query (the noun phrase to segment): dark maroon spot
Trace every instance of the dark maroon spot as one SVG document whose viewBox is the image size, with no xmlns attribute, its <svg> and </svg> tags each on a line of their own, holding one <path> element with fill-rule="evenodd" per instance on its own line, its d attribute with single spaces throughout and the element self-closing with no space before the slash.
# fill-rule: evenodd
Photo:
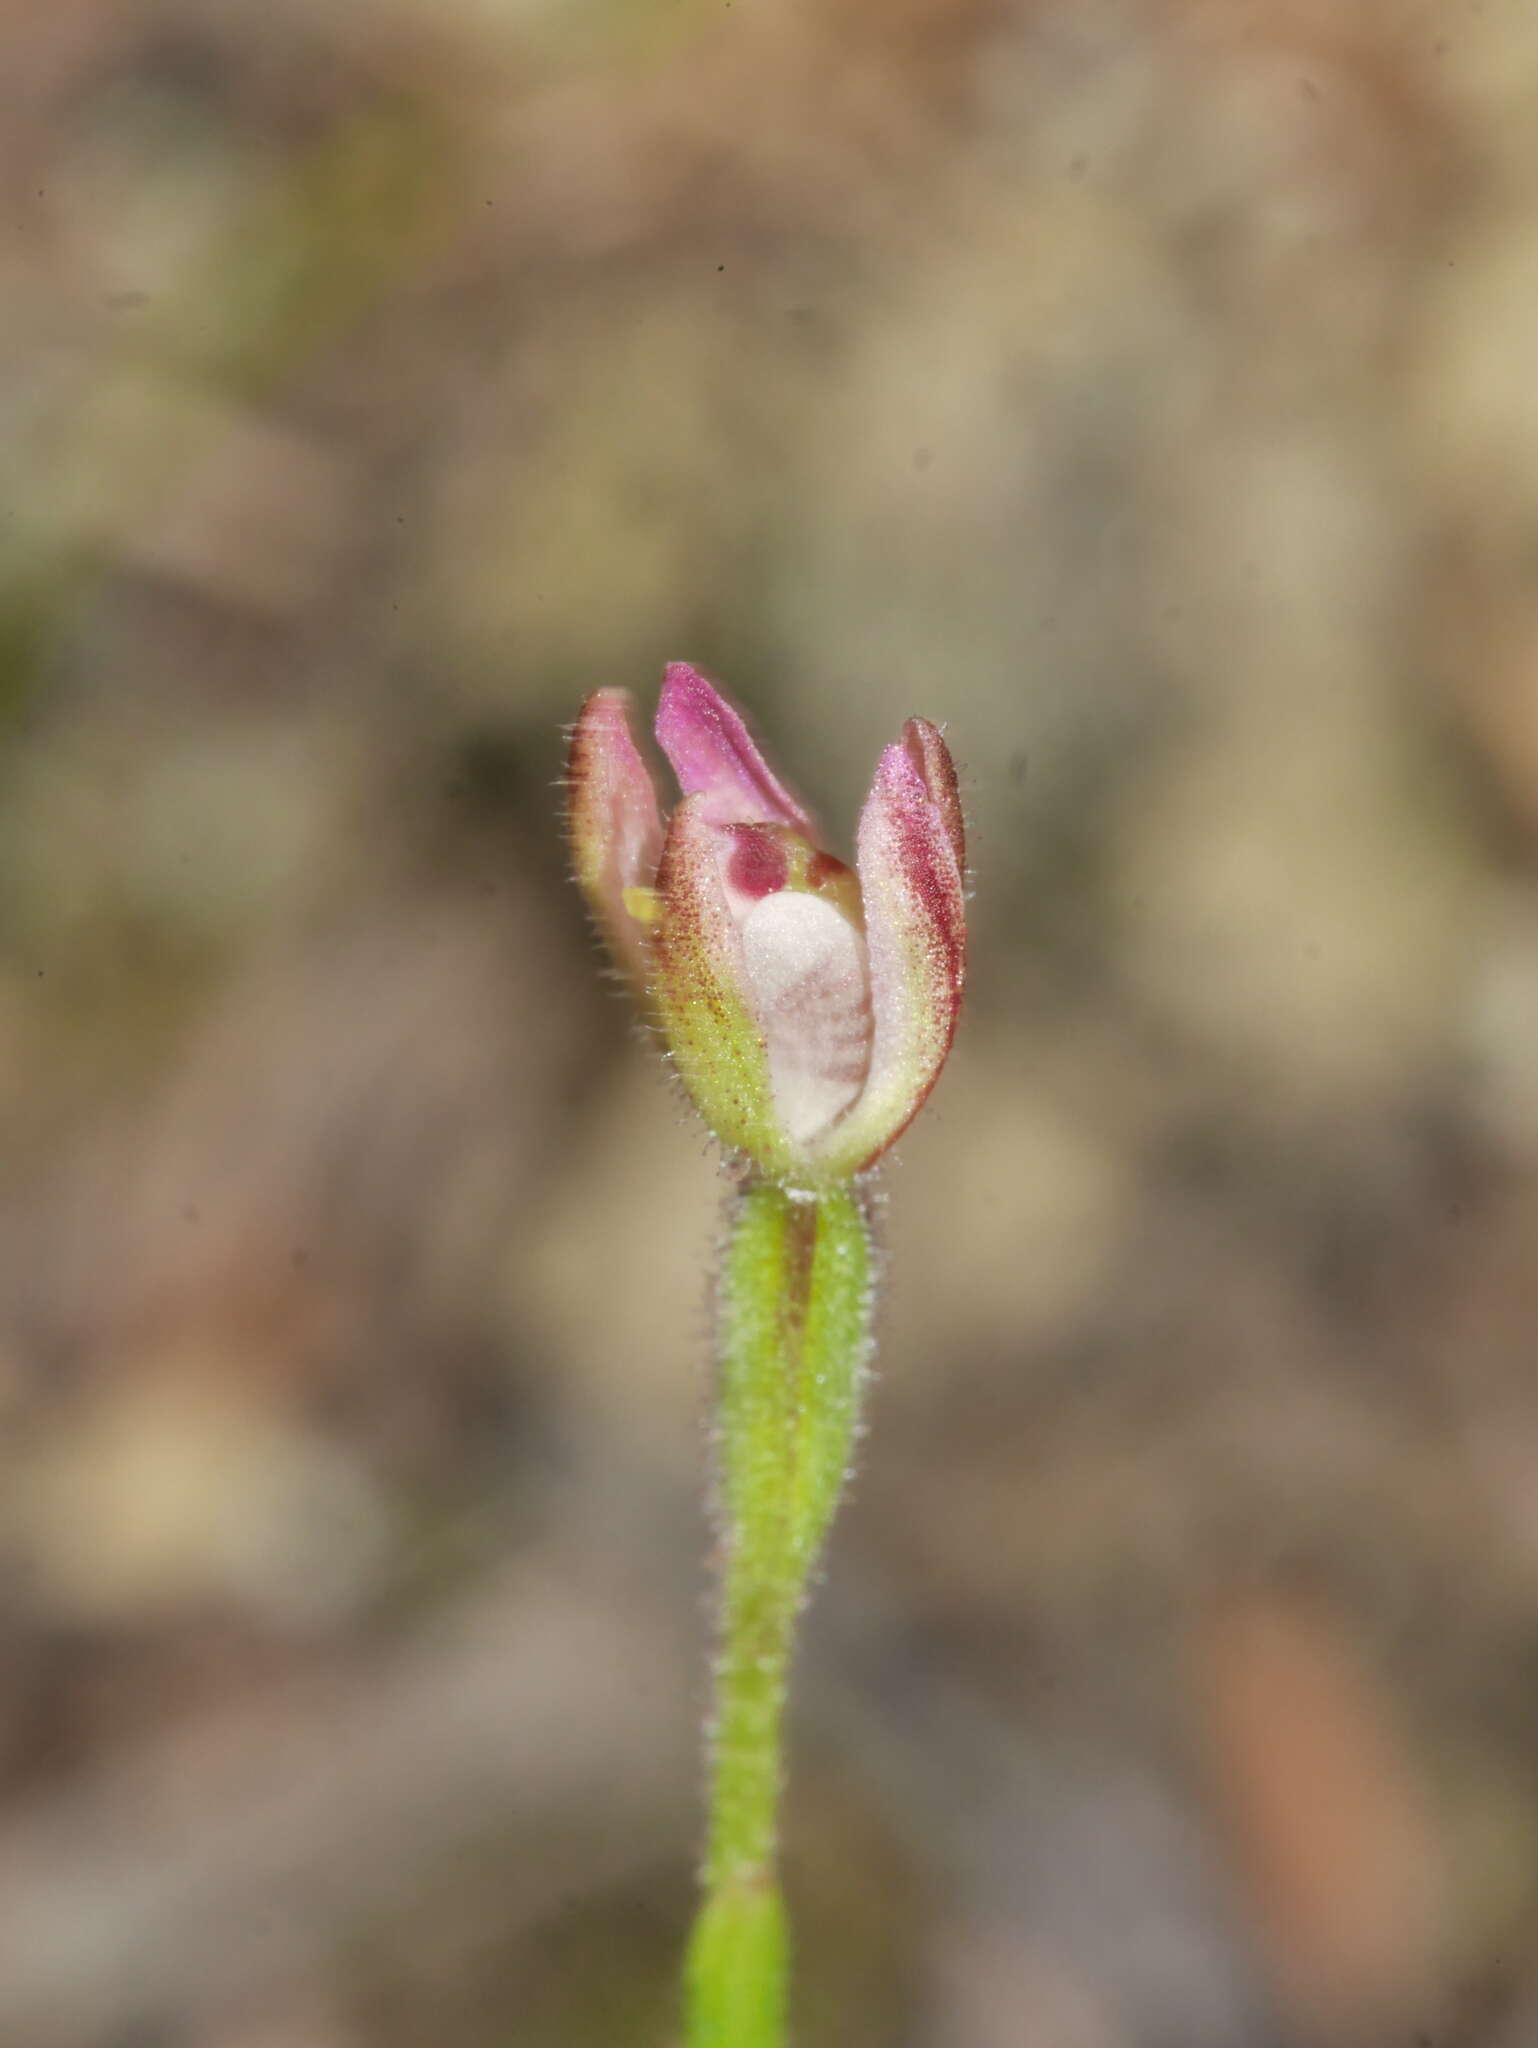
<svg viewBox="0 0 1538 2048">
<path fill-rule="evenodd" d="M 735 890 L 754 899 L 762 898 L 783 888 L 789 870 L 784 846 L 768 831 L 755 825 L 737 825 L 730 828 L 734 843 L 727 865 L 727 879 Z"/>
<path fill-rule="evenodd" d="M 812 854 L 807 870 L 807 885 L 810 890 L 819 892 L 836 885 L 850 875 L 851 871 L 845 863 L 829 853 L 819 851 Z"/>
</svg>

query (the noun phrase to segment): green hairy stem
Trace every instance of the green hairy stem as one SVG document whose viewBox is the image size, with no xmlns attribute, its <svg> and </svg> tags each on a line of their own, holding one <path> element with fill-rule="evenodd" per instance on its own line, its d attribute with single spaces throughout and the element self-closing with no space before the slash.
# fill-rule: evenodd
<svg viewBox="0 0 1538 2048">
<path fill-rule="evenodd" d="M 736 1196 L 720 1288 L 719 1474 L 724 1554 L 703 1897 L 686 1968 L 687 2048 L 782 2048 L 786 2035 L 788 1937 L 776 1866 L 783 1718 L 796 1622 L 848 1468 L 871 1338 L 872 1264 L 867 1201 L 857 1188 L 840 1185 L 806 1196 L 772 1183 L 755 1183 Z"/>
</svg>

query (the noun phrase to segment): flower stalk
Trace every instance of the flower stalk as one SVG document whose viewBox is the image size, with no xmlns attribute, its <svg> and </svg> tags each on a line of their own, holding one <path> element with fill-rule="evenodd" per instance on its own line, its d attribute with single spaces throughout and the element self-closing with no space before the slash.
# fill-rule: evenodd
<svg viewBox="0 0 1538 2048">
<path fill-rule="evenodd" d="M 687 1969 L 689 2048 L 776 2048 L 783 2037 L 787 1943 L 776 1869 L 778 1803 L 783 1776 L 782 1726 L 795 1628 L 849 1463 L 870 1342 L 871 1258 L 867 1199 L 848 1186 L 807 1198 L 762 1181 L 738 1193 L 720 1286 L 719 1485 L 724 1545 L 721 1622 L 703 1899 Z"/>
</svg>

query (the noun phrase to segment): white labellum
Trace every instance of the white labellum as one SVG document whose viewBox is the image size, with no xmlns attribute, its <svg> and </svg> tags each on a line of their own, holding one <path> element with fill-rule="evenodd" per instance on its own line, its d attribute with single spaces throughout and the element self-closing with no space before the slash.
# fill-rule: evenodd
<svg viewBox="0 0 1538 2048">
<path fill-rule="evenodd" d="M 766 896 L 753 907 L 741 926 L 745 965 L 768 1055 L 769 1075 L 779 1122 L 793 1143 L 804 1144 L 822 1132 L 854 1102 L 864 1084 L 870 1057 L 871 1024 L 865 938 L 833 904 L 810 894 L 785 890 Z"/>
</svg>

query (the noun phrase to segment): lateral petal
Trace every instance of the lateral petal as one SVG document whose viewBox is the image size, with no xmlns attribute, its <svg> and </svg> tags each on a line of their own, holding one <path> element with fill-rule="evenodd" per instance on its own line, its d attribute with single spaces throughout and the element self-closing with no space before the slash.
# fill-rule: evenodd
<svg viewBox="0 0 1538 2048">
<path fill-rule="evenodd" d="M 710 821 L 708 796 L 693 793 L 675 808 L 666 834 L 657 879 L 659 916 L 653 948 L 652 991 L 662 1035 L 684 1084 L 707 1124 L 727 1148 L 746 1154 L 766 1170 L 779 1171 L 787 1162 L 787 1149 L 775 1113 L 767 1052 L 756 1018 L 741 934 L 729 904 L 720 866 L 720 829 Z"/>
<path fill-rule="evenodd" d="M 649 888 L 654 882 L 663 842 L 663 827 L 654 782 L 633 738 L 629 714 L 631 698 L 624 689 L 600 689 L 585 700 L 571 734 L 567 763 L 567 824 L 577 880 L 619 964 L 643 988 L 649 975 L 650 932 L 626 905 L 626 891 Z"/>
<path fill-rule="evenodd" d="M 685 795 L 703 798 L 705 821 L 713 825 L 757 822 L 790 825 L 810 835 L 812 821 L 770 770 L 739 713 L 704 676 L 687 663 L 668 664 L 655 725 L 656 738 L 673 767 Z"/>
<path fill-rule="evenodd" d="M 857 861 L 864 906 L 873 1020 L 870 1064 L 866 1085 L 850 1111 L 817 1148 L 819 1159 L 832 1174 L 863 1171 L 902 1133 L 931 1090 L 952 1043 L 964 985 L 966 933 L 962 870 L 958 857 L 959 815 L 948 751 L 933 726 L 910 739 L 912 721 L 901 742 L 884 749 L 858 826 Z"/>
<path fill-rule="evenodd" d="M 907 720 L 902 730 L 901 742 L 939 812 L 951 842 L 958 869 L 964 878 L 966 870 L 965 828 L 954 763 L 939 728 L 930 721 L 918 717 Z"/>
</svg>

